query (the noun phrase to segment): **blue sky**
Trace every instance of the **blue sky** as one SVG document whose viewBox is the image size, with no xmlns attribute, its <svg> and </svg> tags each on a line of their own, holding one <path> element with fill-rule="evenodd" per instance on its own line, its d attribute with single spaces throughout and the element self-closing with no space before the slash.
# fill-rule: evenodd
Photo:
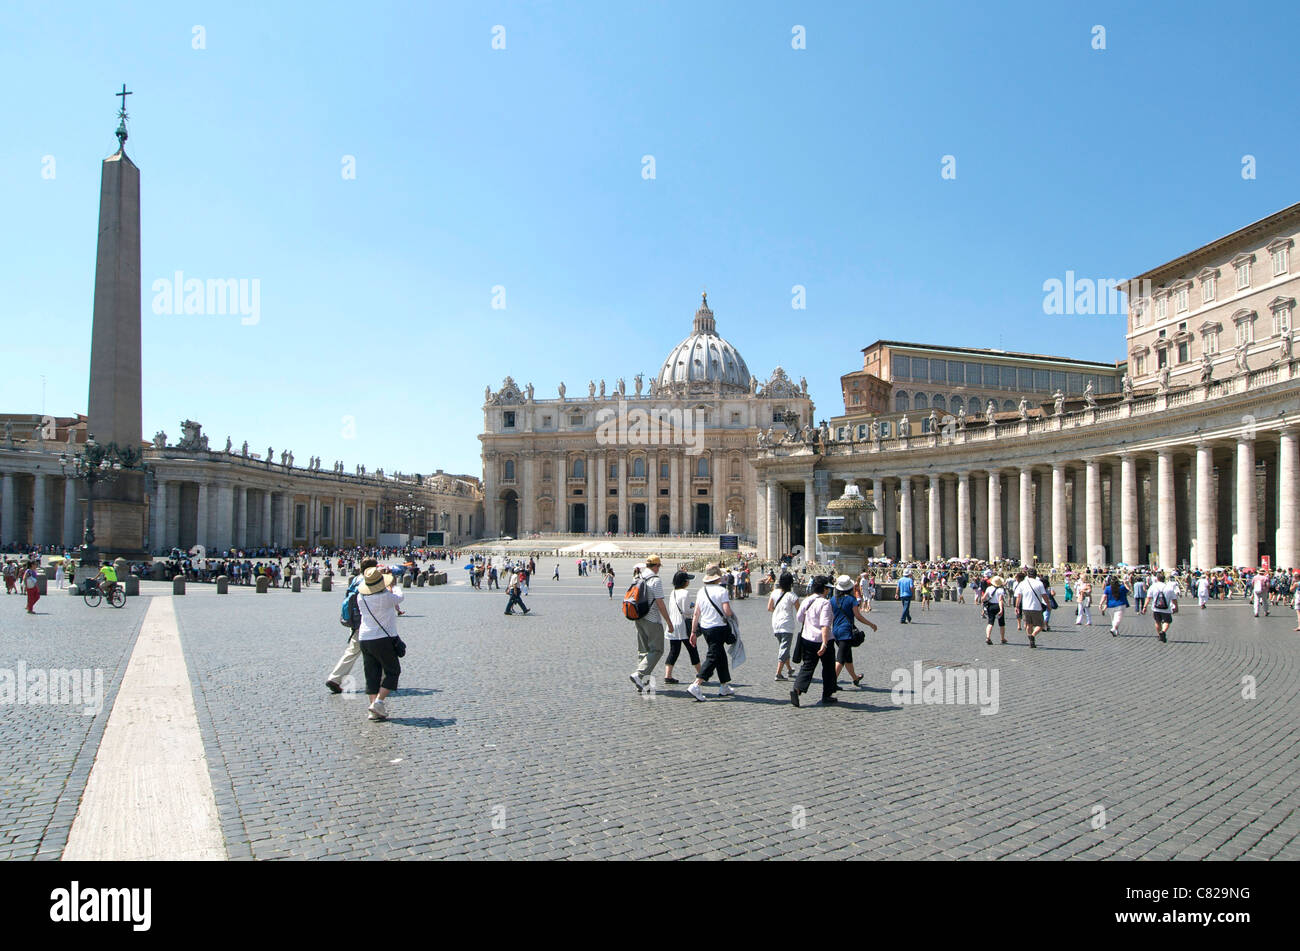
<svg viewBox="0 0 1300 951">
<path fill-rule="evenodd" d="M 860 348 L 878 338 L 1039 351 L 1107 361 L 1123 357 L 1121 317 L 1045 317 L 1042 284 L 1071 270 L 1087 278 L 1127 278 L 1296 201 L 1300 178 L 1293 43 L 1300 21 L 1294 5 L 1184 3 L 692 3 L 295 3 L 6 3 L 0 10 L 0 74 L 6 94 L 0 227 L 1 408 L 41 412 L 62 414 L 86 411 L 100 160 L 115 151 L 115 90 L 129 84 L 130 154 L 143 172 L 144 434 L 193 418 L 213 437 L 375 468 L 478 473 L 482 391 L 508 375 L 550 397 L 562 379 L 575 394 L 590 380 L 653 373 L 688 329 L 703 286 L 720 326 L 762 380 L 778 365 L 807 379 L 821 417 L 841 411 L 838 376 L 860 366 Z M 187 277 L 260 281 L 260 321 L 248 327 L 237 316 L 153 314 L 152 282 L 179 270 Z M 806 310 L 791 308 L 793 285 L 806 287 Z M 793 26 L 806 28 L 806 50 L 791 49 Z M 642 156 L 654 155 L 655 179 L 642 178 Z M 1256 178 L 1242 179 L 1244 155 L 1255 156 Z M 943 156 L 955 157 L 956 178 L 941 177 Z M 505 50 L 492 49 L 494 26 L 505 27 Z M 492 308 L 495 286 L 505 288 L 505 309 Z M 347 155 L 355 156 L 355 180 L 341 174 Z M 1105 50 L 1093 49 L 1096 25 L 1105 28 Z"/>
</svg>

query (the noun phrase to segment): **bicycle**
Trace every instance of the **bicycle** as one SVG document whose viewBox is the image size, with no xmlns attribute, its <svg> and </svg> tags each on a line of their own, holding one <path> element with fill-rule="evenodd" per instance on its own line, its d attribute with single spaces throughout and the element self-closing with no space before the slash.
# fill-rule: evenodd
<svg viewBox="0 0 1300 951">
<path fill-rule="evenodd" d="M 101 586 L 94 582 L 87 582 L 86 588 L 83 594 L 83 599 L 86 605 L 93 608 L 99 606 L 104 599 L 104 595 Z M 110 605 L 115 608 L 121 608 L 125 605 L 126 599 L 123 589 L 118 585 L 114 585 L 108 598 Z"/>
</svg>

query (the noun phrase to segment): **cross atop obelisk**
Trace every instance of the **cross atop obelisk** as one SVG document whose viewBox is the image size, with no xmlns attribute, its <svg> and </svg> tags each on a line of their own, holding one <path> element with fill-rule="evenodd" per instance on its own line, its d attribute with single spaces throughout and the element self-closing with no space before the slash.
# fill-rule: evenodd
<svg viewBox="0 0 1300 951">
<path fill-rule="evenodd" d="M 126 120 L 128 116 L 125 106 L 125 97 L 134 93 L 127 90 L 125 83 L 123 83 L 122 90 L 114 95 L 121 98 L 121 105 L 118 114 L 119 122 L 119 126 L 115 133 L 119 141 L 119 148 L 124 150 L 124 144 L 128 136 L 126 125 Z"/>
</svg>

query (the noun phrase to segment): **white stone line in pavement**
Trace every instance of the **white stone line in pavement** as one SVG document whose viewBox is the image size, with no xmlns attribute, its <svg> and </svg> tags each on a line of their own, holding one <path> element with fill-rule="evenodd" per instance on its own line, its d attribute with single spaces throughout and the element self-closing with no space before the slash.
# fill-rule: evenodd
<svg viewBox="0 0 1300 951">
<path fill-rule="evenodd" d="M 152 598 L 108 722 L 62 857 L 66 860 L 225 860 L 226 855 L 172 599 Z"/>
</svg>

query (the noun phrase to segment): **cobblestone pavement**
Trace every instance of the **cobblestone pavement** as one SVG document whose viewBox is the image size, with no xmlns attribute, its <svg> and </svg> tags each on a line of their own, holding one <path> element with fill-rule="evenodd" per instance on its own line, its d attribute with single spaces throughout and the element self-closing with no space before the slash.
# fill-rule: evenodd
<svg viewBox="0 0 1300 951">
<path fill-rule="evenodd" d="M 410 591 L 400 630 L 409 647 L 392 721 L 370 723 L 361 694 L 331 695 L 322 684 L 347 638 L 336 620 L 340 593 L 235 590 L 219 598 L 210 586 L 195 586 L 175 603 L 227 848 L 232 857 L 563 857 L 1298 858 L 1300 638 L 1289 610 L 1256 621 L 1240 602 L 1182 607 L 1167 646 L 1154 639 L 1150 617 L 1126 617 L 1120 638 L 1111 638 L 1099 611 L 1093 629 L 1076 628 L 1064 609 L 1036 651 L 1012 627 L 1009 646 L 987 647 L 973 606 L 944 604 L 901 627 L 896 606 L 883 602 L 872 616 L 881 627 L 857 653 L 864 690 L 846 684 L 838 706 L 820 707 L 816 683 L 799 710 L 788 704 L 788 684 L 773 683 L 775 648 L 762 598 L 738 604 L 750 660 L 736 672 L 737 697 L 697 704 L 679 687 L 660 687 L 651 700 L 640 698 L 626 677 L 635 665 L 635 634 L 595 578 L 547 580 L 553 561 L 540 562 L 526 617 L 503 617 L 505 595 L 458 586 Z M 893 704 L 890 673 L 917 664 L 998 672 L 998 712 L 983 716 L 978 705 Z M 71 744 L 62 731 L 4 711 L 5 789 L 37 796 L 74 775 L 41 753 L 15 760 L 15 746 Z M 95 652 L 124 657 L 144 607 L 135 600 L 94 632 Z M 66 835 L 67 813 L 51 826 L 47 842 Z M 41 811 L 29 803 L 5 814 L 25 820 Z M 53 645 L 87 637 L 67 628 Z"/>
<path fill-rule="evenodd" d="M 595 578 L 549 581 L 550 559 L 540 565 L 525 617 L 503 617 L 505 595 L 464 588 L 412 589 L 400 629 L 410 647 L 392 722 L 369 723 L 361 695 L 331 696 L 321 683 L 344 645 L 335 595 L 277 593 L 181 598 L 179 615 L 227 843 L 233 857 L 862 857 L 1297 858 L 1299 642 L 1289 610 L 1256 622 L 1239 601 L 1178 614 L 1171 645 L 1156 642 L 1149 616 L 1126 619 L 1119 639 L 1102 626 L 1075 628 L 1067 611 L 1034 652 L 1013 628 L 1011 645 L 986 647 L 973 606 L 945 604 L 901 627 L 891 604 L 874 613 L 882 628 L 858 653 L 864 689 L 847 686 L 837 707 L 789 704 L 787 685 L 774 682 L 774 644 L 762 598 L 739 604 L 750 660 L 736 672 L 737 697 L 697 704 L 676 686 L 641 700 L 626 677 L 635 665 L 635 635 Z M 990 716 L 971 705 L 894 705 L 890 673 L 919 661 L 997 670 L 1000 707 Z M 1245 675 L 1256 678 L 1255 699 L 1242 698 Z"/>
<path fill-rule="evenodd" d="M 23 595 L 0 596 L 0 859 L 23 858 L 58 859 L 63 849 L 148 602 L 135 597 L 119 610 L 103 604 L 94 609 L 50 584 L 49 594 L 37 602 L 34 616 L 26 615 Z M 84 695 L 76 702 L 51 703 L 49 699 L 72 699 L 71 680 L 63 681 L 52 697 L 27 690 L 28 684 L 49 683 L 49 671 L 91 670 L 90 684 L 92 697 L 95 669 L 102 676 L 102 708 L 97 713 Z M 78 674 L 78 694 L 83 678 Z"/>
</svg>

